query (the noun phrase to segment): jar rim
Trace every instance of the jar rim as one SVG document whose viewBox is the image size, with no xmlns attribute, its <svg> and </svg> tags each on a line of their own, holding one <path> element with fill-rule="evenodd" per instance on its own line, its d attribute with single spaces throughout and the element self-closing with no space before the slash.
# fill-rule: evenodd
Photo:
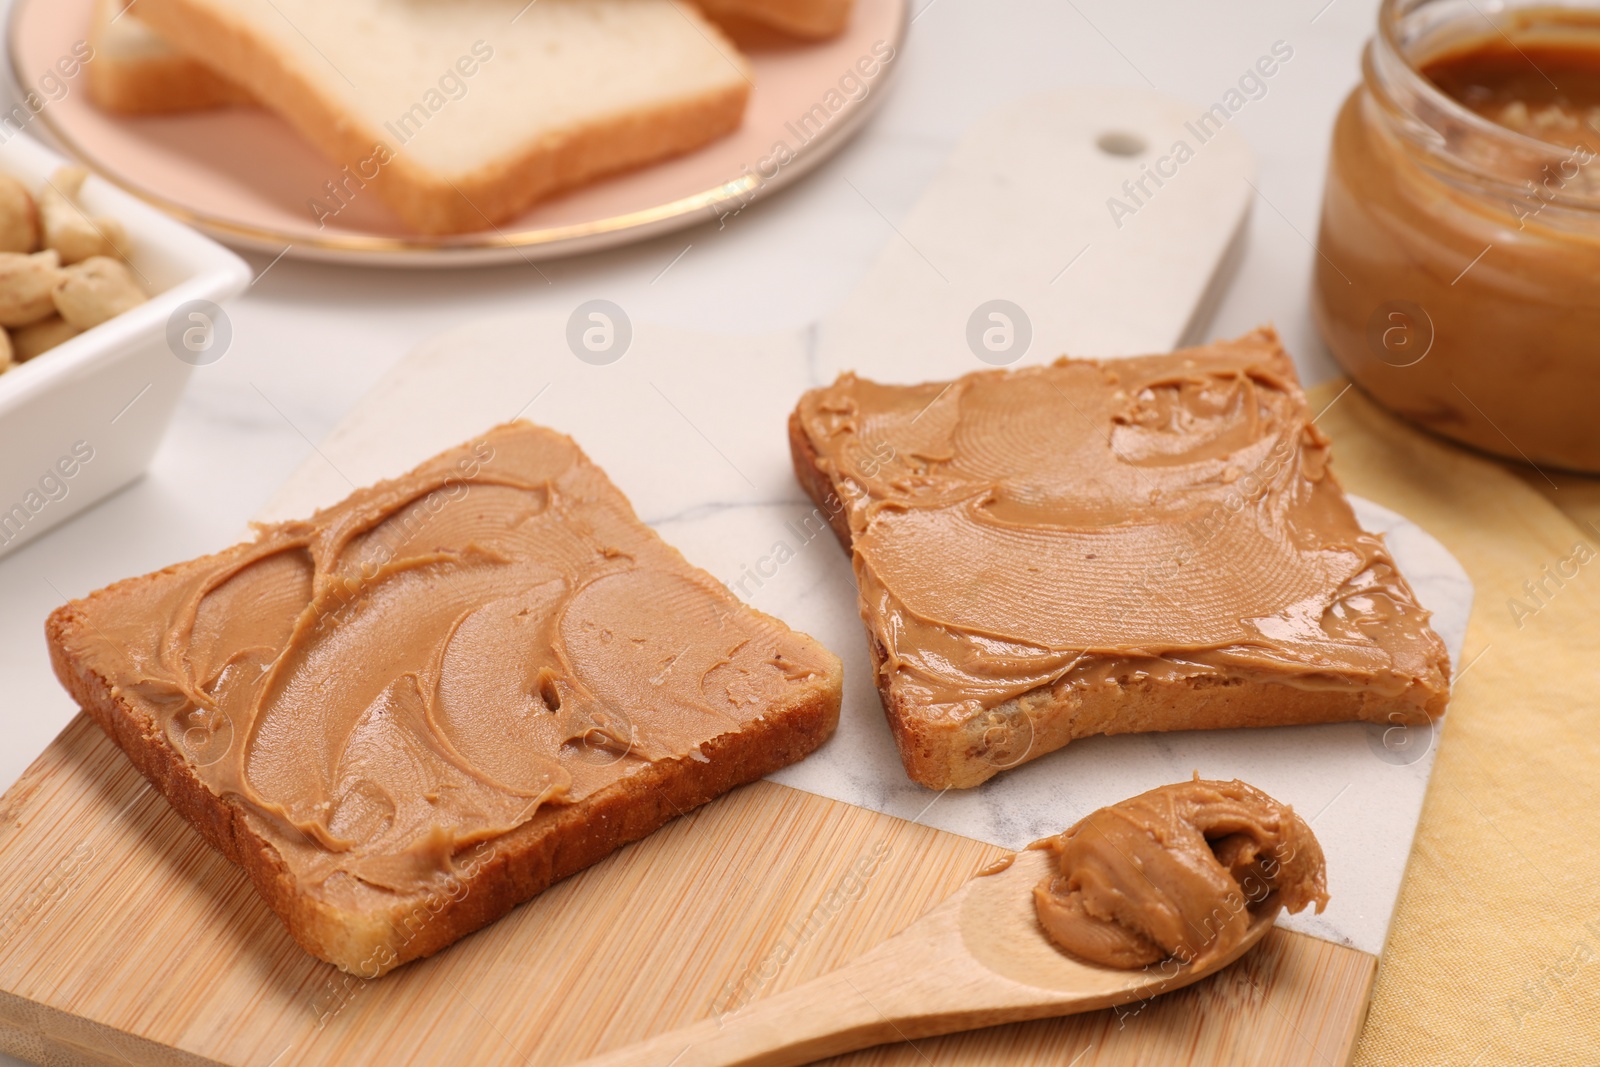
<svg viewBox="0 0 1600 1067">
<path fill-rule="evenodd" d="M 1577 150 L 1525 134 L 1483 116 L 1448 94 L 1422 73 L 1416 57 L 1409 53 L 1403 35 L 1408 15 L 1437 0 L 1381 0 L 1377 27 L 1363 54 L 1364 78 L 1383 106 L 1399 119 L 1399 131 L 1442 169 L 1475 182 L 1496 185 L 1505 195 L 1520 196 L 1525 185 L 1449 151 L 1444 134 L 1426 117 L 1430 112 L 1469 132 L 1484 143 L 1503 150 L 1502 158 L 1545 163 L 1570 161 Z M 1566 10 L 1593 13 L 1595 30 L 1600 33 L 1600 2 L 1563 3 L 1545 0 L 1515 7 L 1499 4 L 1487 10 L 1468 0 L 1466 13 L 1483 20 L 1504 36 L 1493 17 L 1508 10 Z M 1600 212 L 1600 194 L 1589 195 L 1564 188 L 1553 195 L 1551 203 L 1578 210 Z M 1423 103 L 1424 107 L 1408 106 L 1403 97 Z M 1589 159 L 1600 162 L 1593 151 Z"/>
</svg>

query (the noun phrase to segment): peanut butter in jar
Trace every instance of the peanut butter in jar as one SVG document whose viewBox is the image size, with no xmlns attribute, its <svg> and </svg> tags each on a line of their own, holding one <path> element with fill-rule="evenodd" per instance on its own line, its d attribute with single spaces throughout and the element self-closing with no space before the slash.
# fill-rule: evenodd
<svg viewBox="0 0 1600 1067">
<path fill-rule="evenodd" d="M 1600 473 L 1600 115 L 1600 5 L 1482 7 L 1467 0 L 1384 0 L 1378 33 L 1365 51 L 1363 83 L 1348 97 L 1335 124 L 1312 295 L 1314 316 L 1335 357 L 1357 384 L 1390 410 L 1443 436 L 1513 460 Z"/>
</svg>

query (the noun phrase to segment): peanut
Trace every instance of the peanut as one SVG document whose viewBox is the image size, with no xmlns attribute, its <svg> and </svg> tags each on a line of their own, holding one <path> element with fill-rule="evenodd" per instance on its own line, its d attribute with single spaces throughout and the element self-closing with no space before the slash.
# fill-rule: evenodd
<svg viewBox="0 0 1600 1067">
<path fill-rule="evenodd" d="M 38 207 L 45 246 L 58 252 L 64 265 L 74 264 L 95 256 L 120 256 L 127 243 L 126 231 L 121 222 L 107 217 L 89 217 L 75 202 L 88 173 L 80 167 L 65 167 L 58 170 L 41 191 Z"/>
<path fill-rule="evenodd" d="M 54 313 L 56 308 L 51 294 L 62 277 L 58 253 L 50 250 L 30 255 L 0 252 L 0 326 L 17 327 L 36 322 Z"/>
<path fill-rule="evenodd" d="M 79 330 L 88 330 L 144 302 L 146 297 L 126 265 L 110 257 L 96 256 L 62 269 L 52 294 L 55 308 L 65 321 Z"/>
<path fill-rule="evenodd" d="M 38 212 L 33 199 L 24 185 L 10 175 L 0 174 L 0 252 L 31 253 L 40 247 L 40 229 Z"/>
<path fill-rule="evenodd" d="M 10 338 L 16 362 L 25 362 L 77 335 L 79 331 L 55 314 L 45 319 L 13 331 Z"/>
</svg>

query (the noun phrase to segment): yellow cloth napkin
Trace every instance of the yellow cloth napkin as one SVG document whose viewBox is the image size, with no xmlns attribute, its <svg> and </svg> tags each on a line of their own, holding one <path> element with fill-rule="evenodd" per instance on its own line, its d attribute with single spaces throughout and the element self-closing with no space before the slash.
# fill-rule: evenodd
<svg viewBox="0 0 1600 1067">
<path fill-rule="evenodd" d="M 1405 881 L 1381 963 L 1371 1010 L 1353 1062 L 1359 1065 L 1600 1065 L 1600 487 L 1583 479 L 1511 469 L 1411 428 L 1381 410 L 1362 393 L 1337 383 L 1314 391 L 1313 406 L 1332 404 L 1318 422 L 1334 439 L 1334 468 L 1346 488 L 1403 513 L 1445 544 L 1471 573 L 1477 597 Z"/>
</svg>

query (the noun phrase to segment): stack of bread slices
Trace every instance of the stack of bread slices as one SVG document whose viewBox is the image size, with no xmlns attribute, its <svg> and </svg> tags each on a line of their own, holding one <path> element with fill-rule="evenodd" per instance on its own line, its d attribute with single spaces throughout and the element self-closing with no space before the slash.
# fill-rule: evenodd
<svg viewBox="0 0 1600 1067">
<path fill-rule="evenodd" d="M 410 227 L 424 234 L 452 234 L 498 227 L 549 196 L 598 178 L 694 150 L 738 128 L 753 85 L 749 63 L 733 41 L 755 34 L 818 40 L 839 34 L 848 22 L 852 0 L 431 0 L 401 4 L 369 0 L 98 0 L 93 29 L 92 95 L 101 108 L 123 114 L 165 113 L 238 104 L 259 104 L 277 112 L 331 160 L 330 182 L 371 188 Z"/>
</svg>

